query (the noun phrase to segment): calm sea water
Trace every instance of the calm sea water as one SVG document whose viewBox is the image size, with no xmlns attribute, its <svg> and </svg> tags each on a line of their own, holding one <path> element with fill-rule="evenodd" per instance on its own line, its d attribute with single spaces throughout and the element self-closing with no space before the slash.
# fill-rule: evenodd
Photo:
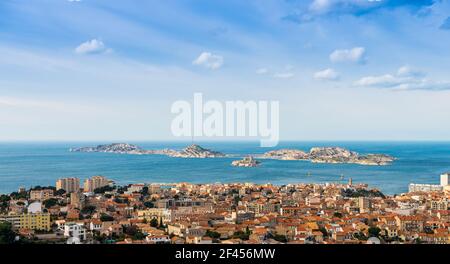
<svg viewBox="0 0 450 264">
<path fill-rule="evenodd" d="M 68 151 L 69 147 L 90 146 L 106 142 L 72 143 L 43 143 L 0 143 L 0 194 L 15 191 L 21 186 L 28 187 L 36 185 L 54 185 L 57 178 L 64 177 L 78 177 L 83 180 L 93 175 L 104 175 L 120 184 L 148 182 L 178 182 L 183 181 L 195 183 L 230 182 L 245 182 L 281 184 L 307 182 L 337 182 L 342 174 L 346 180 L 351 177 L 355 183 L 366 183 L 373 187 L 379 188 L 387 194 L 392 194 L 406 192 L 410 182 L 438 184 L 441 173 L 450 171 L 450 142 L 282 142 L 275 148 L 293 148 L 307 150 L 314 146 L 340 146 L 362 153 L 385 153 L 399 158 L 390 166 L 366 166 L 350 164 L 316 164 L 305 161 L 289 161 L 263 160 L 262 166 L 255 168 L 239 168 L 230 166 L 231 161 L 237 158 L 197 159 L 185 159 L 154 155 L 133 155 L 102 153 L 73 153 Z M 258 143 L 244 142 L 204 142 L 199 144 L 204 147 L 230 154 L 242 155 L 262 153 L 272 149 L 260 148 Z M 179 149 L 185 147 L 188 143 L 178 142 L 130 142 L 148 149 L 172 148 Z"/>
</svg>

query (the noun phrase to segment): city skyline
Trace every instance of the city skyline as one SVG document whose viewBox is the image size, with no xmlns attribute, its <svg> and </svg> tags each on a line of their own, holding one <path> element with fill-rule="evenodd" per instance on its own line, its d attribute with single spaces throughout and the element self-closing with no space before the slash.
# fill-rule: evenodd
<svg viewBox="0 0 450 264">
<path fill-rule="evenodd" d="M 448 140 L 450 108 L 447 102 L 450 95 L 450 79 L 446 71 L 450 67 L 448 43 L 450 38 L 450 1 L 394 1 L 332 0 L 290 1 L 236 1 L 129 1 L 71 0 L 21 1 L 7 0 L 0 3 L 0 121 L 2 128 L 0 141 L 23 140 L 46 140 L 101 141 L 181 140 L 170 135 L 170 124 L 174 116 L 169 109 L 175 100 L 192 100 L 194 92 L 202 92 L 207 100 L 276 100 L 280 102 L 280 140 Z M 205 140 L 224 140 L 218 137 Z"/>
</svg>

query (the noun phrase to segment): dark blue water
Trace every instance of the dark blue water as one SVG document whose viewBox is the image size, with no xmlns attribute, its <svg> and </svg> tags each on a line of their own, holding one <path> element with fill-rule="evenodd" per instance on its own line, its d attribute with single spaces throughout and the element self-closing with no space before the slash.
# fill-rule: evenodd
<svg viewBox="0 0 450 264">
<path fill-rule="evenodd" d="M 314 146 L 340 146 L 362 153 L 384 153 L 398 158 L 391 166 L 367 166 L 351 164 L 316 164 L 305 161 L 289 161 L 263 160 L 262 166 L 255 168 L 240 168 L 229 166 L 234 158 L 200 159 L 185 159 L 154 155 L 132 155 L 101 153 L 73 153 L 68 151 L 69 147 L 88 146 L 106 142 L 75 143 L 0 143 L 0 193 L 15 191 L 20 186 L 28 187 L 36 185 L 54 185 L 57 178 L 64 177 L 78 177 L 82 179 L 99 174 L 106 176 L 121 184 L 147 182 L 178 182 L 183 181 L 195 183 L 230 182 L 245 182 L 281 184 L 307 182 L 338 182 L 342 173 L 346 181 L 350 176 L 355 183 L 366 183 L 373 187 L 379 188 L 387 194 L 401 193 L 407 191 L 409 182 L 438 184 L 440 173 L 450 171 L 450 142 L 281 142 L 276 149 L 293 148 L 307 150 Z M 204 142 L 199 145 L 229 154 L 243 155 L 262 153 L 273 149 L 259 147 L 258 143 L 244 142 Z M 178 149 L 185 147 L 188 143 L 160 142 L 130 142 L 148 149 L 173 148 Z"/>
</svg>

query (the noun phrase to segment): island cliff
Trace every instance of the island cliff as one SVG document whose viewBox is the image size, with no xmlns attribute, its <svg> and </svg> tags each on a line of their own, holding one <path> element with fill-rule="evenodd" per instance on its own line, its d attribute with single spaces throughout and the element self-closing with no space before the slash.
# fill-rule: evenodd
<svg viewBox="0 0 450 264">
<path fill-rule="evenodd" d="M 314 163 L 347 163 L 365 165 L 371 165 L 378 166 L 391 164 L 396 158 L 383 154 L 374 154 L 360 155 L 359 153 L 339 147 L 312 147 L 309 152 L 295 149 L 285 149 L 269 151 L 258 157 L 260 158 L 284 160 L 308 160 Z M 70 152 L 92 152 L 115 153 L 124 154 L 147 155 L 163 155 L 180 158 L 212 158 L 227 157 L 223 153 L 204 148 L 198 145 L 193 144 L 181 150 L 166 149 L 154 150 L 145 150 L 135 145 L 124 143 L 115 143 L 107 145 L 99 145 L 95 147 L 70 148 Z M 243 166 L 254 167 L 255 164 L 249 164 L 247 159 L 234 162 L 233 166 Z"/>
<path fill-rule="evenodd" d="M 92 152 L 113 153 L 124 154 L 147 155 L 166 155 L 171 157 L 188 158 L 207 158 L 226 157 L 223 153 L 218 152 L 207 149 L 195 144 L 191 145 L 180 151 L 170 149 L 150 150 L 146 150 L 134 145 L 126 143 L 115 143 L 111 144 L 105 145 L 100 145 L 93 147 L 70 148 L 70 152 Z"/>
<path fill-rule="evenodd" d="M 381 154 L 374 154 L 360 155 L 359 153 L 338 147 L 315 147 L 310 149 L 309 153 L 300 150 L 290 149 L 286 149 L 270 151 L 263 154 L 262 158 L 270 159 L 289 160 L 308 160 L 314 163 L 350 163 L 364 165 L 374 165 L 378 166 L 391 164 L 395 159 L 389 155 Z"/>
<path fill-rule="evenodd" d="M 249 157 L 245 157 L 241 160 L 236 160 L 231 163 L 232 166 L 239 167 L 258 167 L 261 162 L 257 160 L 256 160 L 251 156 L 247 156 Z"/>
</svg>

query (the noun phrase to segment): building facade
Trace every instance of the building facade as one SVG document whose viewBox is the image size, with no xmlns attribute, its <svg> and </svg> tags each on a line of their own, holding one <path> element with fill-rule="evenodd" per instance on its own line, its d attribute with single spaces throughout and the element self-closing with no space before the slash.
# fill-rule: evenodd
<svg viewBox="0 0 450 264">
<path fill-rule="evenodd" d="M 441 174 L 440 179 L 440 185 L 444 187 L 450 185 L 450 173 L 443 173 L 445 174 Z"/>
<path fill-rule="evenodd" d="M 86 179 L 84 183 L 84 192 L 93 192 L 95 189 L 109 185 L 109 181 L 110 182 L 106 177 L 97 175 L 98 176 L 94 176 L 89 179 Z"/>
<path fill-rule="evenodd" d="M 80 182 L 78 178 L 61 178 L 56 181 L 56 189 L 58 190 L 62 189 L 66 191 L 67 193 L 78 192 L 80 188 Z"/>
<path fill-rule="evenodd" d="M 409 186 L 409 192 L 434 192 L 432 191 L 438 192 L 443 190 L 443 186 L 441 185 L 423 184 L 417 184 L 411 183 Z"/>
<path fill-rule="evenodd" d="M 33 200 L 46 200 L 53 197 L 54 193 L 55 192 L 51 189 L 44 189 L 40 190 L 31 190 L 30 193 L 30 199 Z"/>
<path fill-rule="evenodd" d="M 50 214 L 48 213 L 38 213 L 34 214 L 18 214 L 4 215 L 0 215 L 0 221 L 5 221 L 10 222 L 14 230 L 24 229 L 39 230 L 50 231 L 51 227 Z"/>
</svg>

